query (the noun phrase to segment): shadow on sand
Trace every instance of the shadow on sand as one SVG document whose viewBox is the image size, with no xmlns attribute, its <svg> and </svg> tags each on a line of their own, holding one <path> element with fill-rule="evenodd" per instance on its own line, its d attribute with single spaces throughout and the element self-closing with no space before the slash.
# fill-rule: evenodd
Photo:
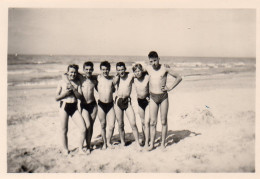
<svg viewBox="0 0 260 179">
<path fill-rule="evenodd" d="M 184 139 L 187 137 L 193 137 L 202 134 L 194 132 L 187 130 L 180 130 L 174 131 L 170 130 L 167 132 L 166 143 L 167 141 L 167 146 L 170 146 L 174 144 L 174 143 L 178 143 L 179 141 Z M 97 137 L 98 139 L 92 142 L 91 145 L 96 147 L 94 148 L 96 149 L 101 149 L 103 144 L 103 141 L 100 134 Z M 134 141 L 134 137 L 132 133 L 127 133 L 125 134 L 125 138 L 126 146 L 127 146 L 131 145 L 135 140 Z M 156 130 L 155 144 L 155 148 L 161 145 L 161 132 L 157 131 Z M 119 145 L 120 143 L 120 138 L 119 134 L 113 136 L 112 141 L 113 145 Z M 139 133 L 140 140 L 141 139 L 143 139 L 143 137 L 142 133 Z"/>
</svg>

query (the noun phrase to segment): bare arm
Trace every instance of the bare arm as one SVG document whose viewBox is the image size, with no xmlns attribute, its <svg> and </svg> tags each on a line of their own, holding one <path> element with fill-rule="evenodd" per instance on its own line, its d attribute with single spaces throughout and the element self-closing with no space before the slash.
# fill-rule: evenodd
<svg viewBox="0 0 260 179">
<path fill-rule="evenodd" d="M 82 104 L 82 101 L 84 98 L 81 85 L 78 87 L 78 92 L 81 96 L 81 100 L 80 98 L 81 101 L 80 101 Z M 78 105 L 78 109 L 81 113 L 82 111 L 81 105 Z"/>
<path fill-rule="evenodd" d="M 67 83 L 69 83 L 68 76 L 67 78 L 67 73 L 63 73 L 65 74 L 62 74 L 62 80 L 63 80 Z"/>
<path fill-rule="evenodd" d="M 182 80 L 182 78 L 179 74 L 175 72 L 170 68 L 166 68 L 166 72 L 167 71 L 169 75 L 174 76 L 172 77 L 176 78 L 174 82 L 171 87 L 168 88 L 167 86 L 163 86 L 162 89 L 164 91 L 170 91 L 176 87 Z"/>
<path fill-rule="evenodd" d="M 71 94 L 71 91 L 69 90 L 65 90 L 65 92 L 63 93 L 61 93 L 62 89 L 61 85 L 59 84 L 57 88 L 56 95 L 56 99 L 55 97 L 56 101 L 59 101 L 63 99 Z"/>
<path fill-rule="evenodd" d="M 70 88 L 73 92 L 76 98 L 80 100 L 84 99 L 83 98 L 81 91 L 82 93 L 81 88 L 79 85 L 78 88 L 76 88 L 72 85 L 71 84 Z"/>
<path fill-rule="evenodd" d="M 119 77 L 120 79 L 118 72 L 113 78 L 113 83 L 114 85 L 118 84 L 119 81 Z"/>
<path fill-rule="evenodd" d="M 98 85 L 100 76 L 98 74 L 96 77 L 96 81 L 95 88 L 98 93 Z"/>
<path fill-rule="evenodd" d="M 81 100 L 83 96 L 82 95 L 82 91 L 80 86 L 77 88 L 74 87 L 69 80 L 66 73 L 65 72 L 62 76 L 62 80 L 64 80 L 67 84 L 68 82 L 68 87 L 74 94 L 77 99 Z M 84 77 L 79 73 L 77 75 L 77 81 L 80 82 L 82 81 Z"/>
<path fill-rule="evenodd" d="M 83 80 L 84 82 L 84 76 L 80 73 L 78 71 L 77 75 L 77 79 L 82 83 Z"/>
</svg>

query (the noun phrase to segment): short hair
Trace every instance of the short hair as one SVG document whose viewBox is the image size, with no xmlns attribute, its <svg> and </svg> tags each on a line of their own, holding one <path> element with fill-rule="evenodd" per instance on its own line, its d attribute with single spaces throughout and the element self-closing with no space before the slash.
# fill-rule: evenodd
<svg viewBox="0 0 260 179">
<path fill-rule="evenodd" d="M 141 69 L 139 70 L 143 71 L 143 68 L 141 64 L 139 63 L 135 64 L 132 68 L 133 72 L 137 69 Z"/>
<path fill-rule="evenodd" d="M 73 68 L 77 71 L 75 72 L 78 72 L 79 66 L 75 64 L 70 64 L 69 66 L 68 64 L 67 71 L 69 71 L 69 68 Z"/>
<path fill-rule="evenodd" d="M 100 68 L 101 70 L 101 66 L 105 66 L 106 67 L 110 70 L 111 66 L 109 62 L 107 61 L 102 61 L 100 64 Z"/>
<path fill-rule="evenodd" d="M 123 62 L 119 62 L 116 64 L 116 68 L 120 66 L 122 66 L 126 69 L 125 63 Z"/>
<path fill-rule="evenodd" d="M 83 66 L 83 70 L 85 67 L 86 66 L 91 66 L 92 69 L 93 67 L 94 66 L 92 62 L 88 61 L 84 63 Z"/>
<path fill-rule="evenodd" d="M 156 51 L 151 51 L 150 53 L 149 51 L 148 58 L 158 58 L 158 55 Z"/>
</svg>

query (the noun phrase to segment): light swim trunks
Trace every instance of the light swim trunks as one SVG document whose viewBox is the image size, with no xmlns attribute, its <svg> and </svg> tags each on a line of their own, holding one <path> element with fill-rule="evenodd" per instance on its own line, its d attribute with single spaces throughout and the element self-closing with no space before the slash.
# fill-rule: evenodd
<svg viewBox="0 0 260 179">
<path fill-rule="evenodd" d="M 168 98 L 168 93 L 167 92 L 159 94 L 155 94 L 150 92 L 150 96 L 153 101 L 158 105 L 162 103 L 164 100 Z"/>
</svg>

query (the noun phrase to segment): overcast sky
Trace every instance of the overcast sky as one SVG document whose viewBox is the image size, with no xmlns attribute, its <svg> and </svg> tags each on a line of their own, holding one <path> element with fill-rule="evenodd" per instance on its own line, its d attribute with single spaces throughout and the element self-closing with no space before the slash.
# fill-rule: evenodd
<svg viewBox="0 0 260 179">
<path fill-rule="evenodd" d="M 137 55 L 146 56 L 149 51 L 154 50 L 158 51 L 161 56 L 200 56 L 245 57 L 255 57 L 256 31 L 256 11 L 252 9 L 42 9 L 28 9 L 15 8 L 9 9 L 8 32 L 8 53 L 31 54 L 61 54 L 84 55 Z"/>
</svg>

